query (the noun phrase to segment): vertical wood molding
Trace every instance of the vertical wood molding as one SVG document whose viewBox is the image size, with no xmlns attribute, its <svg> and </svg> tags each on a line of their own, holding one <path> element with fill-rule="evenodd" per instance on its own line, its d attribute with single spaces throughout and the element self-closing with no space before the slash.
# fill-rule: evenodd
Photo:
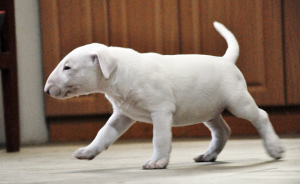
<svg viewBox="0 0 300 184">
<path fill-rule="evenodd" d="M 85 13 L 86 18 L 85 19 L 87 26 L 86 25 L 87 32 L 86 30 L 87 34 L 87 40 L 88 44 L 93 42 L 93 31 L 94 33 L 93 26 L 93 18 L 92 13 L 89 12 L 93 12 L 92 9 L 91 2 L 92 4 L 91 0 L 86 0 L 83 7 L 84 7 Z"/>
<path fill-rule="evenodd" d="M 179 35 L 179 15 L 178 17 L 179 11 L 178 6 L 178 1 L 174 0 L 161 0 L 162 18 L 162 23 L 163 30 L 162 28 L 163 38 L 163 50 L 162 54 L 166 54 L 170 55 L 175 54 L 179 54 L 180 50 L 179 41 L 180 36 Z"/>
<path fill-rule="evenodd" d="M 192 41 L 194 48 L 194 52 L 197 53 L 201 53 L 201 41 L 200 36 L 201 38 L 201 32 L 199 28 L 200 21 L 200 17 L 198 13 L 199 11 L 199 5 L 200 7 L 199 1 L 192 1 L 191 7 L 192 9 L 192 22 L 197 23 L 198 21 L 198 24 L 193 24 L 193 33 L 192 31 L 193 39 L 193 43 Z"/>
<path fill-rule="evenodd" d="M 109 23 L 110 37 L 110 44 L 113 46 L 117 46 L 128 47 L 128 38 L 127 21 L 126 0 L 110 0 L 112 1 L 108 1 L 108 9 L 109 19 L 110 25 Z"/>
<path fill-rule="evenodd" d="M 282 14 L 281 9 L 281 0 L 264 0 L 263 3 L 263 22 L 264 30 L 263 28 L 264 48 L 264 58 L 266 74 L 267 75 L 266 80 L 266 92 L 261 94 L 256 95 L 256 98 L 260 100 L 262 105 L 285 105 L 284 88 L 283 62 L 282 31 L 282 23 L 281 18 Z"/>
<path fill-rule="evenodd" d="M 44 84 L 52 71 L 55 68 L 57 61 L 61 60 L 60 59 L 60 55 L 59 32 L 58 33 L 59 28 L 58 19 L 57 14 L 58 16 L 57 1 L 55 0 L 51 1 L 45 0 L 41 0 L 40 3 L 41 28 L 42 46 L 43 47 L 42 52 L 43 57 L 44 73 Z M 46 103 L 45 108 L 46 114 L 48 114 L 51 110 L 53 108 L 52 105 L 54 105 L 51 100 L 49 96 L 44 96 L 45 102 Z"/>
<path fill-rule="evenodd" d="M 161 11 L 161 1 L 154 1 L 154 15 L 155 17 L 154 22 L 155 40 L 155 50 L 160 53 L 163 53 L 163 32 L 162 28 Z"/>
<path fill-rule="evenodd" d="M 51 1 L 45 0 L 41 0 L 40 2 L 41 24 L 41 29 L 43 52 L 43 58 L 44 68 L 48 69 L 44 71 L 44 82 L 46 82 L 46 80 L 56 65 L 52 62 L 60 61 L 60 52 L 59 35 L 58 28 L 59 30 L 58 20 L 57 13 L 58 15 L 57 5 L 57 1 L 55 0 Z"/>
<path fill-rule="evenodd" d="M 254 46 L 253 50 L 255 50 L 254 52 L 255 58 L 254 60 L 258 61 L 257 63 L 258 67 L 254 68 L 258 74 L 263 74 L 261 75 L 254 75 L 258 78 L 255 80 L 259 82 L 250 83 L 249 81 L 248 86 L 254 86 L 259 89 L 260 87 L 262 88 L 266 88 L 266 78 L 268 77 L 265 70 L 269 67 L 266 65 L 264 53 L 264 49 L 266 46 L 263 41 L 264 40 L 263 35 L 264 26 L 263 23 L 263 10 L 264 12 L 262 1 L 260 0 L 256 0 L 255 3 L 254 9 L 256 17 L 255 20 L 255 25 L 257 26 L 252 29 L 255 31 L 255 35 L 257 39 L 255 39 L 253 46 Z"/>
<path fill-rule="evenodd" d="M 126 0 L 121 0 L 121 17 L 118 18 L 121 18 L 122 21 L 121 22 L 123 28 L 122 35 L 124 47 L 128 47 L 129 46 L 128 39 L 127 34 L 128 36 L 127 20 L 127 13 Z"/>
<path fill-rule="evenodd" d="M 106 0 L 100 0 L 102 1 L 96 0 L 91 0 L 91 12 L 93 12 L 92 15 L 92 28 L 93 42 L 100 43 L 107 45 L 110 45 L 109 34 L 108 6 L 108 4 Z"/>
<path fill-rule="evenodd" d="M 299 74 L 300 68 L 300 4 L 298 0 L 283 0 L 283 10 L 284 16 L 283 14 L 284 28 L 284 38 L 285 60 L 286 79 L 287 104 L 292 105 L 300 105 L 300 72 Z"/>
<path fill-rule="evenodd" d="M 200 13 L 200 6 L 199 1 L 192 1 L 188 0 L 186 1 L 179 1 L 179 13 L 180 11 L 179 18 L 180 25 L 181 49 L 181 53 L 184 54 L 201 54 L 201 32 L 200 28 L 201 24 L 200 17 L 199 11 Z"/>
</svg>

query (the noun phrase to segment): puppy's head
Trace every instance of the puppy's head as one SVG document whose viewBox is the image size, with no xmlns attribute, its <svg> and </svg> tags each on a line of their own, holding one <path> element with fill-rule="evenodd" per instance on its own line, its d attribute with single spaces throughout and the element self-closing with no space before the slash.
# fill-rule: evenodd
<svg viewBox="0 0 300 184">
<path fill-rule="evenodd" d="M 45 85 L 44 91 L 51 95 L 51 96 L 55 98 L 64 99 L 91 93 L 101 91 L 101 83 L 105 82 L 109 78 L 111 74 L 117 66 L 117 60 L 114 56 L 110 54 L 109 49 L 107 46 L 100 44 L 96 44 L 94 43 L 77 48 L 68 54 L 57 66 L 50 75 Z"/>
</svg>

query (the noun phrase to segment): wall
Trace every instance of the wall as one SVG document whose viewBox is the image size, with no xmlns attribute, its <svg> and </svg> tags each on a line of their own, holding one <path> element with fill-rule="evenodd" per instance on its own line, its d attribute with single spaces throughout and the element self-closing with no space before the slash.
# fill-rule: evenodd
<svg viewBox="0 0 300 184">
<path fill-rule="evenodd" d="M 39 0 L 15 0 L 15 9 L 16 29 L 17 51 L 19 94 L 20 121 L 21 137 L 21 144 L 32 144 L 46 142 L 48 139 L 48 133 L 46 125 L 44 113 L 43 94 L 42 66 L 41 45 L 40 27 L 39 18 Z M 0 102 L 0 143 L 5 143 L 4 130 L 2 99 Z"/>
</svg>

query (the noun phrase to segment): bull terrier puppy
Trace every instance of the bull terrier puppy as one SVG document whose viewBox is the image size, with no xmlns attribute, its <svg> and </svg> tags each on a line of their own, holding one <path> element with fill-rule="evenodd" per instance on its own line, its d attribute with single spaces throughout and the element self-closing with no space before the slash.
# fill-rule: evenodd
<svg viewBox="0 0 300 184">
<path fill-rule="evenodd" d="M 98 133 L 94 140 L 86 147 L 78 149 L 74 154 L 75 158 L 91 160 L 117 140 L 130 126 L 139 121 L 153 124 L 153 145 L 154 149 L 152 157 L 143 165 L 143 169 L 163 169 L 168 165 L 170 156 L 172 136 L 171 129 L 172 127 L 196 124 L 202 122 L 208 127 L 212 135 L 212 140 L 208 149 L 205 153 L 193 158 L 197 162 L 206 162 L 215 161 L 218 155 L 224 147 L 230 135 L 230 129 L 220 114 L 226 109 L 236 116 L 250 121 L 258 130 L 262 138 L 268 154 L 275 159 L 280 159 L 284 151 L 268 117 L 267 113 L 258 107 L 248 91 L 244 77 L 235 64 L 239 54 L 239 45 L 233 34 L 221 23 L 214 22 L 214 28 L 227 40 L 228 48 L 223 57 L 196 54 L 182 55 L 163 55 L 155 53 L 140 53 L 129 48 L 111 47 L 95 43 L 77 48 L 71 52 L 61 61 L 48 78 L 44 91 L 55 98 L 64 99 L 92 93 L 104 93 L 113 106 L 113 113 L 106 124 Z"/>
</svg>

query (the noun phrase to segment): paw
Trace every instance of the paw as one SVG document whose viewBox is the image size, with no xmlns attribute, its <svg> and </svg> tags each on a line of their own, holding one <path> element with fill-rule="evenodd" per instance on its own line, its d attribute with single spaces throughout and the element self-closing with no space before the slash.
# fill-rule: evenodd
<svg viewBox="0 0 300 184">
<path fill-rule="evenodd" d="M 194 157 L 194 161 L 197 162 L 214 162 L 217 158 L 218 154 L 214 153 L 206 154 L 207 153 Z"/>
<path fill-rule="evenodd" d="M 281 159 L 283 157 L 285 150 L 281 145 L 279 139 L 280 138 L 276 138 L 271 140 L 266 140 L 265 142 L 265 146 L 267 151 L 270 156 L 276 159 Z"/>
<path fill-rule="evenodd" d="M 91 149 L 87 147 L 85 148 L 81 148 L 77 150 L 73 153 L 73 156 L 78 159 L 82 159 L 91 160 L 95 158 L 100 152 L 99 152 L 95 149 Z"/>
<path fill-rule="evenodd" d="M 170 159 L 163 158 L 162 159 L 156 160 L 150 160 L 146 162 L 143 166 L 143 169 L 165 169 L 167 167 L 168 163 L 168 160 Z"/>
</svg>

